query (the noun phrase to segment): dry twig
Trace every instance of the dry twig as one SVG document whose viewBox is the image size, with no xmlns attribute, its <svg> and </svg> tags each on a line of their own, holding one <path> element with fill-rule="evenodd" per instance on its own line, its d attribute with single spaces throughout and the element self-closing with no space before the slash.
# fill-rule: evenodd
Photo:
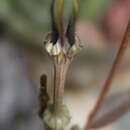
<svg viewBox="0 0 130 130">
<path fill-rule="evenodd" d="M 130 91 L 128 90 L 124 91 L 126 92 L 117 93 L 108 97 L 106 101 L 105 99 L 105 102 L 102 107 L 100 111 L 95 118 L 91 126 L 91 128 L 96 129 L 107 126 L 108 125 L 116 121 L 126 114 L 129 110 L 130 112 Z"/>
<path fill-rule="evenodd" d="M 104 101 L 111 87 L 112 82 L 115 75 L 116 71 L 118 68 L 121 62 L 125 52 L 127 48 L 130 35 L 130 20 L 129 20 L 127 28 L 123 39 L 118 52 L 114 62 L 111 69 L 107 79 L 102 90 L 98 100 L 94 108 L 89 117 L 87 125 L 85 126 L 85 130 L 89 130 L 91 127 L 95 117 L 96 117 L 97 114 L 100 108 L 101 108 Z"/>
</svg>

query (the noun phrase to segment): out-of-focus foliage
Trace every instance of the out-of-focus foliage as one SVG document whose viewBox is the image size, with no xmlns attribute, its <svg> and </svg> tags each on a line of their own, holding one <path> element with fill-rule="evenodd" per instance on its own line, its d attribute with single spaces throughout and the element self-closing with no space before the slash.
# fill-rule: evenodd
<svg viewBox="0 0 130 130">
<path fill-rule="evenodd" d="M 50 21 L 49 11 L 50 7 L 50 1 L 52 0 L 0 0 L 0 19 L 4 20 L 6 22 L 14 29 L 18 32 L 26 34 L 26 33 L 30 33 L 34 31 L 37 32 L 37 31 L 44 32 L 48 30 Z M 106 7 L 110 1 L 102 0 L 81 0 L 80 3 L 81 8 L 80 15 L 81 17 L 86 19 L 87 18 L 93 20 L 97 19 L 97 15 L 101 15 Z M 70 3 L 70 0 L 67 0 L 66 3 L 67 3 L 66 6 L 72 5 Z M 68 8 L 68 6 L 66 10 L 67 12 Z"/>
<path fill-rule="evenodd" d="M 91 21 L 96 21 L 103 16 L 104 12 L 108 9 L 107 8 L 111 2 L 113 0 L 81 0 L 81 17 L 85 19 L 89 19 Z"/>
<path fill-rule="evenodd" d="M 2 19 L 10 25 L 14 29 L 20 32 L 26 32 L 24 33 L 35 30 L 37 31 L 41 31 L 46 30 L 47 26 L 44 26 L 48 24 L 49 20 L 49 9 L 48 11 L 49 1 L 47 0 L 1 0 L 0 3 L 0 19 Z"/>
</svg>

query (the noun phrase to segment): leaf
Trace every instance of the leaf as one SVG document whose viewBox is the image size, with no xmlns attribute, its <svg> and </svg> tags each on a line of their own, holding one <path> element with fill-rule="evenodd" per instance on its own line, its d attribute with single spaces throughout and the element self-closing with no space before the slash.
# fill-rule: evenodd
<svg viewBox="0 0 130 130">
<path fill-rule="evenodd" d="M 127 89 L 125 92 L 116 94 L 117 95 L 113 95 L 109 97 L 108 98 L 105 102 L 105 103 L 101 109 L 101 110 L 98 115 L 95 119 L 91 127 L 91 128 L 96 129 L 107 126 L 108 125 L 118 120 L 119 119 L 130 110 L 130 90 L 128 91 Z"/>
</svg>

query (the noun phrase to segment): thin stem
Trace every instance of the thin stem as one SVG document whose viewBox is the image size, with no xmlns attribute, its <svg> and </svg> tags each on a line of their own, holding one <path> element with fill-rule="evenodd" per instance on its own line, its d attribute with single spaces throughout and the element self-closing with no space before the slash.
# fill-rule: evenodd
<svg viewBox="0 0 130 130">
<path fill-rule="evenodd" d="M 111 70 L 105 83 L 100 95 L 98 100 L 95 106 L 88 119 L 88 122 L 85 128 L 85 130 L 89 130 L 90 129 L 95 117 L 96 117 L 96 116 L 104 101 L 111 87 L 112 82 L 115 75 L 116 71 L 118 68 L 121 62 L 123 57 L 128 45 L 130 36 L 130 20 L 129 20 L 127 28 L 123 39 L 118 52 L 114 62 L 112 66 Z"/>
</svg>

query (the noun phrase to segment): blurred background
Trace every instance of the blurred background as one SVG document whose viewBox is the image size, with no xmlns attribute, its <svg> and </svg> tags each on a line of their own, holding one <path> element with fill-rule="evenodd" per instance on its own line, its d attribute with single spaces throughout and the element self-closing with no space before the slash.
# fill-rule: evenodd
<svg viewBox="0 0 130 130">
<path fill-rule="evenodd" d="M 0 0 L 0 130 L 43 130 L 42 122 L 37 115 L 39 85 L 40 87 L 39 81 L 41 74 L 45 73 L 48 77 L 48 86 L 51 86 L 53 81 L 52 72 L 53 72 L 52 63 L 50 59 L 43 50 L 43 45 L 44 37 L 50 30 L 50 16 L 49 12 L 50 8 L 50 0 Z M 72 120 L 70 126 L 73 124 L 78 124 L 81 128 L 84 126 L 90 111 L 91 111 L 100 92 L 103 84 L 107 76 L 120 44 L 130 15 L 130 0 L 81 0 L 80 5 L 80 12 L 79 19 L 77 23 L 77 34 L 80 38 L 84 48 L 78 57 L 75 59 L 70 67 L 67 77 L 65 96 L 65 101 L 69 108 L 72 116 Z M 114 100 L 113 98 L 109 101 L 109 107 L 104 107 L 104 111 L 108 111 L 108 108 L 113 106 L 121 102 L 122 91 L 125 96 L 130 87 L 130 62 L 129 58 L 130 52 L 130 46 L 129 46 L 115 78 L 113 82 L 112 88 L 108 97 L 113 97 L 110 95 L 116 95 L 120 96 Z M 129 119 L 130 121 L 130 113 L 127 113 L 123 118 L 99 130 L 123 130 L 121 129 L 129 130 L 130 126 Z M 69 0 L 65 0 L 65 22 L 68 19 L 70 8 Z M 130 102 L 130 94 L 127 94 Z"/>
</svg>

